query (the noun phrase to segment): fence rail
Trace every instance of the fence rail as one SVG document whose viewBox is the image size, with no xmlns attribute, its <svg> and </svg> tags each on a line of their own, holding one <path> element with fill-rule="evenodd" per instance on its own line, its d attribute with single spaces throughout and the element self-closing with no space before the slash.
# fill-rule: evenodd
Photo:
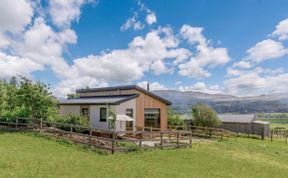
<svg viewBox="0 0 288 178">
<path fill-rule="evenodd" d="M 0 128 L 4 129 L 13 130 L 28 130 L 40 132 L 46 134 L 52 135 L 58 138 L 62 138 L 67 139 L 75 143 L 88 145 L 92 147 L 108 150 L 112 154 L 117 151 L 128 151 L 132 149 L 120 143 L 130 142 L 135 143 L 136 146 L 144 148 L 161 148 L 159 149 L 169 148 L 192 147 L 192 131 L 184 130 L 159 130 L 153 129 L 149 131 L 144 129 L 139 131 L 123 131 L 105 130 L 68 124 L 59 123 L 44 121 L 41 119 L 37 119 L 17 118 L 7 121 L 0 118 Z"/>
</svg>

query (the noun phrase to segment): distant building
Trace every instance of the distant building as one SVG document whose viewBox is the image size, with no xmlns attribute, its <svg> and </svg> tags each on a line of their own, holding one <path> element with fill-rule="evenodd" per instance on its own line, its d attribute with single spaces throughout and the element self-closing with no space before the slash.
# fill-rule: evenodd
<svg viewBox="0 0 288 178">
<path fill-rule="evenodd" d="M 269 122 L 258 121 L 256 120 L 256 116 L 253 114 L 218 114 L 218 118 L 220 119 L 221 123 L 220 127 L 224 129 L 236 132 L 254 134 L 261 135 L 264 130 L 264 134 L 267 135 L 269 134 Z"/>
</svg>

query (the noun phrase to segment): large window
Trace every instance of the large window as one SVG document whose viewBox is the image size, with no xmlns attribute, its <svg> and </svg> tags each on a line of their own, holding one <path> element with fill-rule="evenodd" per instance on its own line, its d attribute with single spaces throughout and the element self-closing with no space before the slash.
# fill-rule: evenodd
<svg viewBox="0 0 288 178">
<path fill-rule="evenodd" d="M 107 118 L 107 108 L 100 108 L 100 122 L 106 122 Z"/>
<path fill-rule="evenodd" d="M 160 128 L 160 109 L 156 108 L 147 108 L 146 110 L 145 108 L 144 117 L 145 123 L 145 127 L 149 127 Z"/>
</svg>

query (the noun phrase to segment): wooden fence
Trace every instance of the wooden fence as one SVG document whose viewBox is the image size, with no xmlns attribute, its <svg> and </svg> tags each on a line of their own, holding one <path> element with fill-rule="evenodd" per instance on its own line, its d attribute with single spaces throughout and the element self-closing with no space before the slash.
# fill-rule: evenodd
<svg viewBox="0 0 288 178">
<path fill-rule="evenodd" d="M 145 130 L 139 131 L 124 131 L 104 130 L 88 127 L 84 127 L 75 125 L 58 123 L 51 122 L 35 119 L 32 120 L 24 118 L 17 118 L 7 121 L 0 118 L 0 126 L 2 129 L 15 130 L 27 130 L 40 132 L 46 134 L 52 135 L 58 138 L 64 138 L 76 143 L 88 145 L 92 147 L 103 149 L 113 153 L 117 151 L 130 151 L 136 148 L 135 147 L 127 146 L 127 143 L 134 143 L 134 145 L 140 148 L 161 148 L 159 149 L 169 148 L 192 147 L 192 136 L 193 132 L 184 130 L 158 130 L 154 129 L 148 131 L 144 129 Z"/>
<path fill-rule="evenodd" d="M 270 140 L 272 141 L 276 140 L 285 141 L 287 144 L 288 142 L 288 130 L 284 129 L 274 129 L 270 130 Z"/>
</svg>

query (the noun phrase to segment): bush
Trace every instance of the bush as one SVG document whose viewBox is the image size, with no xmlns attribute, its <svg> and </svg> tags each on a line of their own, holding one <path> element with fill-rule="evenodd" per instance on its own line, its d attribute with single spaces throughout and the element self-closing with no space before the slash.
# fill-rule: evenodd
<svg viewBox="0 0 288 178">
<path fill-rule="evenodd" d="M 215 111 L 210 107 L 206 105 L 202 104 L 197 104 L 192 107 L 192 109 L 193 121 L 194 125 L 198 126 L 209 127 L 215 127 L 219 126 L 220 122 L 220 120 L 218 119 L 216 111 Z"/>
<path fill-rule="evenodd" d="M 59 117 L 55 119 L 55 122 L 63 124 L 68 124 L 66 125 L 62 125 L 56 126 L 59 128 L 65 130 L 70 130 L 70 126 L 68 126 L 69 125 L 76 125 L 82 127 L 89 127 L 89 121 L 87 117 L 82 116 L 74 114 L 69 114 L 63 117 Z M 83 132 L 87 131 L 87 129 L 81 128 L 74 127 L 74 131 L 79 132 Z"/>
<path fill-rule="evenodd" d="M 179 117 L 181 116 L 177 115 L 169 115 L 168 118 L 168 125 L 175 126 L 181 126 L 185 124 L 184 120 Z"/>
</svg>

